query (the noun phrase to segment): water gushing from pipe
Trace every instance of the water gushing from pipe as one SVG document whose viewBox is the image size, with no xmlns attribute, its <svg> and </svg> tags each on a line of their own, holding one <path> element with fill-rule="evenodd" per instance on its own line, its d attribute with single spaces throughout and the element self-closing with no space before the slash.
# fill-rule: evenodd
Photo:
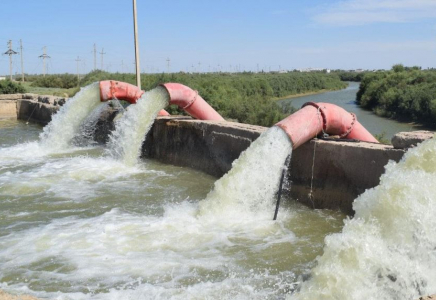
<svg viewBox="0 0 436 300">
<path fill-rule="evenodd" d="M 436 244 L 436 184 L 436 139 L 434 138 L 407 152 L 399 163 L 390 162 L 386 167 L 386 173 L 382 175 L 380 185 L 367 191 L 356 199 L 353 206 L 356 213 L 354 218 L 346 220 L 342 233 L 327 236 L 323 255 L 318 260 L 318 264 L 312 271 L 312 278 L 302 284 L 300 292 L 288 299 L 302 300 L 307 299 L 416 299 L 423 295 L 436 293 L 436 258 L 435 254 Z"/>
<path fill-rule="evenodd" d="M 128 165 L 132 165 L 136 163 L 140 155 L 142 145 L 145 139 L 147 134 L 160 110 L 164 108 L 169 103 L 168 94 L 163 87 L 158 87 L 150 91 L 146 92 L 140 97 L 135 105 L 129 106 L 121 118 L 117 119 L 115 123 L 115 130 L 111 133 L 107 147 L 107 153 L 112 157 L 120 160 Z"/>
<path fill-rule="evenodd" d="M 51 151 L 58 150 L 63 150 L 67 149 L 71 141 L 78 133 L 81 125 L 88 115 L 92 111 L 98 106 L 101 105 L 100 98 L 99 84 L 97 82 L 81 89 L 81 91 L 72 98 L 68 100 L 52 118 L 51 122 L 46 126 L 45 126 L 41 135 L 40 136 L 40 142 L 43 147 Z"/>
<path fill-rule="evenodd" d="M 274 211 L 274 207 L 275 201 L 274 197 L 278 187 L 286 158 L 292 151 L 292 146 L 288 137 L 284 131 L 277 127 L 272 127 L 265 132 L 257 139 L 253 142 L 247 150 L 243 152 L 237 160 L 233 162 L 231 170 L 215 183 L 214 188 L 208 195 L 206 200 L 200 203 L 200 214 L 209 215 L 216 217 L 220 217 L 224 214 L 228 217 L 243 218 L 244 214 L 257 214 L 262 219 L 272 219 Z"/>
</svg>

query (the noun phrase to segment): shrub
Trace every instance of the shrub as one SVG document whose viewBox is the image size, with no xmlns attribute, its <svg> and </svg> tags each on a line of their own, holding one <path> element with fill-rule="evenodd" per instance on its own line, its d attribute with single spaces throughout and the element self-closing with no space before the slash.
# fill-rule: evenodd
<svg viewBox="0 0 436 300">
<path fill-rule="evenodd" d="M 26 91 L 26 90 L 21 84 L 13 82 L 9 80 L 3 80 L 1 81 L 0 82 L 0 94 L 8 94 L 21 93 L 25 93 Z"/>
</svg>

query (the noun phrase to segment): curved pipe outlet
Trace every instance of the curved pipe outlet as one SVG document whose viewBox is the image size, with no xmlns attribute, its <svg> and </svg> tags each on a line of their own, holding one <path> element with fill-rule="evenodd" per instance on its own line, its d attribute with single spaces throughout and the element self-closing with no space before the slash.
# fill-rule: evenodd
<svg viewBox="0 0 436 300">
<path fill-rule="evenodd" d="M 101 102 L 108 101 L 114 99 L 123 100 L 128 102 L 132 104 L 136 104 L 137 100 L 145 93 L 136 86 L 128 83 L 117 81 L 107 80 L 105 81 L 100 81 L 99 85 L 100 89 L 100 98 Z M 168 116 L 170 115 L 166 110 L 162 110 L 157 114 L 160 116 Z"/>
<path fill-rule="evenodd" d="M 185 110 L 188 114 L 197 119 L 203 120 L 207 120 L 224 121 L 224 118 L 209 105 L 197 92 L 186 86 L 178 83 L 164 83 L 166 84 L 161 84 L 167 91 L 169 95 L 170 104 L 174 104 Z"/>
<path fill-rule="evenodd" d="M 290 139 L 294 149 L 315 137 L 322 132 L 332 135 L 338 135 L 342 138 L 350 139 L 354 139 L 367 142 L 379 143 L 357 120 L 355 115 L 346 111 L 340 107 L 329 103 L 318 103 L 308 102 L 298 111 L 279 122 L 275 125 L 281 128 L 286 132 Z"/>
</svg>

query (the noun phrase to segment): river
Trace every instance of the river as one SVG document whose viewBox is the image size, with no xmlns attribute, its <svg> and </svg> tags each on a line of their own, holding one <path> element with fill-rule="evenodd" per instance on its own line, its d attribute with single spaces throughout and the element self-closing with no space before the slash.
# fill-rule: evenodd
<svg viewBox="0 0 436 300">
<path fill-rule="evenodd" d="M 420 130 L 422 127 L 408 123 L 403 123 L 393 120 L 377 116 L 371 111 L 365 110 L 358 106 L 355 100 L 359 87 L 359 83 L 353 82 L 349 82 L 349 86 L 342 90 L 328 92 L 320 94 L 311 95 L 281 100 L 278 103 L 286 103 L 291 102 L 292 106 L 296 108 L 301 108 L 302 105 L 307 102 L 322 102 L 331 103 L 339 106 L 350 112 L 356 114 L 357 119 L 371 134 L 376 135 L 383 134 L 385 138 L 390 140 L 397 132 Z"/>
</svg>

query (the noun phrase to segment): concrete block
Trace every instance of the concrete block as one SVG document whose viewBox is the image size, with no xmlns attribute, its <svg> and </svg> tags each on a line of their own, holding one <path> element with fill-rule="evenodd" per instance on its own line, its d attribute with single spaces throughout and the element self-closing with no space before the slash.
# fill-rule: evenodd
<svg viewBox="0 0 436 300">
<path fill-rule="evenodd" d="M 399 149 L 404 149 L 414 147 L 418 144 L 428 139 L 434 138 L 435 132 L 429 131 L 414 131 L 412 132 L 402 132 L 398 133 L 393 137 L 391 141 L 394 148 Z"/>
</svg>

